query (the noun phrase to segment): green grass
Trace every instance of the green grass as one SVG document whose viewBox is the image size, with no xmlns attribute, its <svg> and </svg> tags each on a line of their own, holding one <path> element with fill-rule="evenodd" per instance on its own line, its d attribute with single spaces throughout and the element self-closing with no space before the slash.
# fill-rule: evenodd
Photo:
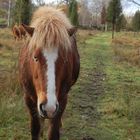
<svg viewBox="0 0 140 140">
<path fill-rule="evenodd" d="M 2 18 L 0 18 L 0 24 L 2 24 L 6 25 L 6 19 Z"/>
<path fill-rule="evenodd" d="M 63 128 L 61 138 L 63 140 L 81 140 L 85 137 L 91 137 L 97 140 L 140 140 L 140 108 L 139 110 L 140 102 L 140 71 L 138 67 L 132 66 L 125 62 L 120 63 L 115 60 L 113 51 L 111 45 L 111 33 L 99 33 L 94 36 L 89 35 L 85 37 L 78 36 L 78 48 L 80 53 L 81 61 L 81 69 L 79 78 L 77 82 L 72 89 L 69 94 L 69 99 L 67 107 L 63 117 Z M 12 55 L 12 50 L 8 50 L 8 49 L 4 47 L 2 55 L 0 57 L 1 60 L 0 65 L 0 72 L 4 72 L 5 78 L 3 79 L 5 83 L 2 87 L 0 91 L 0 139 L 5 140 L 24 140 L 30 138 L 29 123 L 29 118 L 28 113 L 23 100 L 23 95 L 20 91 L 19 87 L 16 80 L 8 81 L 9 77 L 15 79 L 15 71 L 11 70 L 15 67 L 15 59 L 17 62 L 17 52 Z M 45 130 L 45 138 L 47 135 L 47 130 Z M 4 87 L 9 85 L 9 87 L 5 88 Z"/>
<path fill-rule="evenodd" d="M 93 51 L 96 53 L 95 48 L 100 54 L 102 58 L 103 56 L 102 62 L 104 65 L 104 71 L 106 75 L 104 82 L 104 88 L 105 86 L 104 93 L 98 98 L 97 103 L 97 110 L 100 115 L 100 119 L 97 126 L 100 130 L 98 131 L 99 135 L 96 139 L 104 140 L 108 139 L 109 140 L 115 140 L 140 139 L 140 126 L 139 128 L 140 119 L 139 115 L 140 95 L 139 93 L 140 89 L 139 85 L 140 83 L 140 72 L 138 68 L 137 67 L 133 67 L 127 63 L 119 63 L 114 61 L 114 58 L 112 49 L 110 45 L 108 33 L 107 34 L 103 34 L 93 39 L 86 41 L 90 44 L 96 44 L 98 47 L 98 49 L 96 48 L 95 47 Z"/>
</svg>

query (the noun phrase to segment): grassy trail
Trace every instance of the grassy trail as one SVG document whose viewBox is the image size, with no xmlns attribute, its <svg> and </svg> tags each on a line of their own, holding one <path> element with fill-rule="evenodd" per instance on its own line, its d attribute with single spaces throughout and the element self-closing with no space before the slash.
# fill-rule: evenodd
<svg viewBox="0 0 140 140">
<path fill-rule="evenodd" d="M 140 108 L 139 110 L 140 102 L 140 70 L 136 67 L 130 65 L 126 63 L 120 63 L 116 62 L 111 45 L 111 35 L 108 33 L 101 33 L 96 36 L 90 36 L 85 39 L 79 38 L 78 44 L 81 60 L 81 67 L 79 79 L 72 89 L 69 94 L 69 99 L 67 107 L 63 117 L 63 127 L 62 131 L 61 140 L 91 140 L 87 138 L 92 138 L 96 140 L 140 140 Z M 0 140 L 30 140 L 29 123 L 29 116 L 25 107 L 23 99 L 23 95 L 19 93 L 20 89 L 18 87 L 16 90 L 16 94 L 11 92 L 12 90 L 7 89 L 2 91 L 1 90 L 0 99 Z M 1 55 L 2 60 L 7 60 L 7 57 L 2 57 Z M 45 137 L 47 137 L 47 131 L 45 128 Z M 8 54 L 8 56 L 10 55 L 9 51 L 5 50 Z M 9 87 L 15 91 L 15 87 Z M 0 63 L 3 67 L 5 65 Z M 13 79 L 12 83 L 15 81 Z"/>
<path fill-rule="evenodd" d="M 90 73 L 94 72 L 97 74 L 93 74 L 93 79 L 95 79 L 93 86 L 89 87 L 97 87 L 91 91 L 93 96 L 97 95 L 97 99 L 92 101 L 95 103 L 93 104 L 96 109 L 96 117 L 92 120 L 96 120 L 96 124 L 93 130 L 92 136 L 97 140 L 139 140 L 140 138 L 140 126 L 139 128 L 140 120 L 140 113 L 139 109 L 140 101 L 139 102 L 140 96 L 139 92 L 140 90 L 140 71 L 138 67 L 133 67 L 127 63 L 120 63 L 116 62 L 114 56 L 113 51 L 111 45 L 110 35 L 108 34 L 101 34 L 86 41 L 87 45 L 86 51 L 87 49 L 86 59 L 89 62 L 85 62 L 85 57 L 82 61 L 89 66 Z M 86 79 L 88 81 L 92 76 L 88 76 L 90 77 Z M 99 77 L 96 78 L 97 75 L 99 75 Z"/>
<path fill-rule="evenodd" d="M 116 62 L 114 57 L 113 50 L 110 44 L 111 44 L 110 33 L 105 34 L 100 34 L 95 37 L 91 37 L 85 41 L 80 44 L 81 67 L 81 71 L 79 80 L 77 84 L 73 89 L 70 97 L 70 101 L 67 113 L 71 112 L 72 118 L 65 117 L 66 121 L 65 135 L 69 138 L 76 139 L 80 139 L 83 137 L 91 137 L 97 140 L 140 140 L 140 130 L 139 123 L 140 125 L 139 108 L 140 103 L 139 101 L 140 97 L 139 93 L 140 89 L 139 85 L 140 83 L 140 72 L 137 67 L 133 67 L 126 63 L 120 63 Z M 67 130 L 70 125 L 72 129 Z"/>
</svg>

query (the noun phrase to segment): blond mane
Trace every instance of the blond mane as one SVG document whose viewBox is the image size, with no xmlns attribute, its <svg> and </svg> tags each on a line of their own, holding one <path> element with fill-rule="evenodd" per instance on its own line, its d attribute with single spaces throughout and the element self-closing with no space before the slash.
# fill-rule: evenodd
<svg viewBox="0 0 140 140">
<path fill-rule="evenodd" d="M 63 47 L 66 49 L 68 49 L 70 46 L 70 38 L 67 30 L 71 28 L 72 26 L 68 19 L 64 13 L 58 9 L 57 9 L 50 7 L 44 6 L 39 8 L 34 12 L 31 23 L 31 26 L 35 28 L 33 35 L 30 39 L 29 45 L 30 47 L 30 49 L 41 48 L 62 47 Z"/>
</svg>

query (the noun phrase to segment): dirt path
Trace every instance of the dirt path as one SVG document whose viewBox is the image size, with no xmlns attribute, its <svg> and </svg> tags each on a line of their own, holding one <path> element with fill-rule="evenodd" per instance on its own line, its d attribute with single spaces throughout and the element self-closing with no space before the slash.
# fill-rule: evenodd
<svg viewBox="0 0 140 140">
<path fill-rule="evenodd" d="M 95 65 L 92 72 L 91 70 L 89 74 L 89 83 L 85 83 L 81 86 L 85 88 L 83 88 L 83 92 L 87 94 L 86 101 L 83 102 L 87 105 L 81 105 L 79 106 L 82 113 L 83 109 L 85 111 L 81 114 L 87 117 L 87 122 L 88 122 L 92 125 L 90 126 L 96 128 L 98 121 L 100 117 L 100 115 L 97 110 L 97 102 L 98 97 L 104 94 L 104 84 L 103 82 L 106 76 L 105 72 L 104 71 L 104 67 L 103 58 L 98 54 L 95 59 Z M 83 140 L 95 140 L 93 136 L 84 136 Z"/>
<path fill-rule="evenodd" d="M 85 40 L 84 43 L 80 44 L 81 45 L 79 49 L 81 58 L 81 67 L 79 79 L 78 81 L 72 90 L 69 97 L 69 100 L 66 113 L 65 115 L 64 122 L 65 124 L 65 119 L 67 124 L 66 127 L 64 125 L 65 134 L 67 137 L 71 137 L 71 139 L 78 140 L 83 140 L 81 139 L 88 140 L 89 138 L 93 138 L 95 139 L 96 132 L 96 128 L 99 118 L 100 120 L 100 115 L 97 110 L 98 98 L 102 95 L 104 94 L 104 82 L 106 75 L 104 69 L 105 65 L 104 64 L 104 56 L 102 55 L 102 51 L 99 51 L 101 47 L 96 44 L 87 43 Z M 72 119 L 71 119 L 67 117 L 72 117 Z"/>
<path fill-rule="evenodd" d="M 81 101 L 85 103 L 81 103 L 81 105 L 79 107 L 81 111 L 81 114 L 87 116 L 87 121 L 92 123 L 92 126 L 95 127 L 96 127 L 97 120 L 95 119 L 99 119 L 99 115 L 96 110 L 96 107 L 97 99 L 100 95 L 104 93 L 104 86 L 103 82 L 105 78 L 104 68 L 103 59 L 100 55 L 99 53 L 95 58 L 95 64 L 94 68 L 90 71 L 89 70 L 88 76 L 89 80 L 88 78 L 88 83 L 81 83 L 81 87 L 83 87 L 83 93 L 85 93 L 87 97 L 86 96 L 86 100 L 84 99 L 85 100 L 81 99 L 83 100 Z"/>
</svg>

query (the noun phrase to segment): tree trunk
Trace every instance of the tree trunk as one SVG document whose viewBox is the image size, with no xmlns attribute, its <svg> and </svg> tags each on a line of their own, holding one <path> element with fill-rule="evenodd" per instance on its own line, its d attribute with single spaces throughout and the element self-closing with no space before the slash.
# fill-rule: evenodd
<svg viewBox="0 0 140 140">
<path fill-rule="evenodd" d="M 114 39 L 114 35 L 115 25 L 116 24 L 112 23 L 112 39 Z"/>
<path fill-rule="evenodd" d="M 105 26 L 105 32 L 109 31 L 108 30 L 108 23 L 106 21 Z"/>
<path fill-rule="evenodd" d="M 8 15 L 7 24 L 8 28 L 10 25 L 10 21 L 11 9 L 11 0 L 9 0 L 9 2 L 8 6 L 9 4 L 8 9 Z"/>
</svg>

